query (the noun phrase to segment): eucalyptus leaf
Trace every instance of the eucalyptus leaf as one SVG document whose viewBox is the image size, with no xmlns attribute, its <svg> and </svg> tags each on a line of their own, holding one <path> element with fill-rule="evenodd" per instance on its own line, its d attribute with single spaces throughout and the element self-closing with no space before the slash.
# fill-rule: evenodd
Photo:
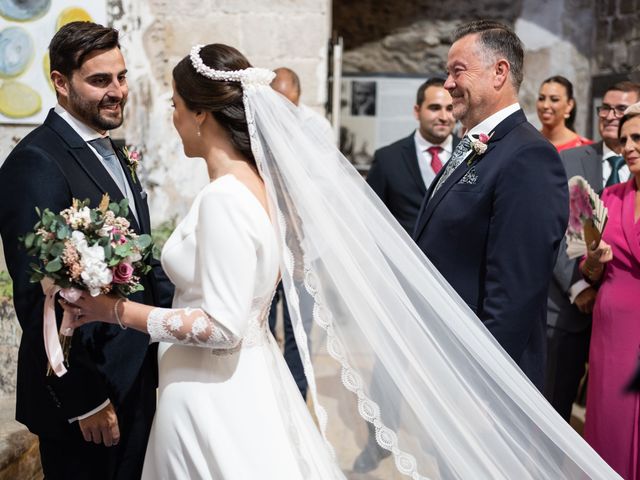
<svg viewBox="0 0 640 480">
<path fill-rule="evenodd" d="M 61 258 L 55 258 L 55 259 L 51 261 L 46 265 L 45 270 L 50 273 L 56 272 L 60 270 L 62 267 L 62 263 L 60 259 Z"/>
<path fill-rule="evenodd" d="M 65 247 L 63 242 L 54 242 L 49 252 L 49 254 L 53 257 L 59 257 L 63 252 Z"/>
<path fill-rule="evenodd" d="M 57 238 L 61 240 L 64 239 L 69 238 L 71 235 L 71 230 L 68 225 L 64 224 L 58 226 L 57 231 Z"/>
<path fill-rule="evenodd" d="M 30 277 L 30 282 L 33 283 L 37 283 L 41 281 L 45 276 L 43 273 L 39 272 L 33 272 Z"/>
<path fill-rule="evenodd" d="M 118 204 L 114 202 L 113 202 L 109 204 L 109 210 L 113 212 L 114 214 L 114 215 L 118 216 L 120 211 L 120 208 Z"/>
<path fill-rule="evenodd" d="M 131 252 L 131 247 L 128 243 L 116 246 L 114 250 L 115 254 L 121 257 L 128 257 Z"/>
<path fill-rule="evenodd" d="M 28 249 L 32 247 L 34 243 L 36 237 L 35 233 L 31 232 L 27 234 L 24 240 L 25 247 L 28 248 Z"/>
<path fill-rule="evenodd" d="M 142 234 L 137 238 L 137 242 L 138 246 L 142 249 L 145 249 L 149 247 L 152 243 L 152 238 L 150 235 L 146 234 Z"/>
</svg>

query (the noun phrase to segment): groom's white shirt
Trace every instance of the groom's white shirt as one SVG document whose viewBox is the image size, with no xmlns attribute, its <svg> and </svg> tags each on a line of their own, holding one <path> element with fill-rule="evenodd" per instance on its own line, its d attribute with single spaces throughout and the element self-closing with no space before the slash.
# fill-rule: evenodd
<svg viewBox="0 0 640 480">
<path fill-rule="evenodd" d="M 63 107 L 58 103 L 54 108 L 54 112 L 58 114 L 62 119 L 66 121 L 69 125 L 87 144 L 96 156 L 117 185 L 118 185 L 118 180 L 114 175 L 110 168 L 106 165 L 105 160 L 88 142 L 103 137 L 98 132 L 75 118 Z M 124 186 L 126 190 L 123 194 L 129 200 L 129 208 L 134 217 L 139 221 L 136 207 L 135 198 L 127 181 L 125 179 L 125 184 Z M 123 172 L 126 178 L 127 172 Z M 104 137 L 109 137 L 108 133 Z"/>
<path fill-rule="evenodd" d="M 465 136 L 483 133 L 488 135 L 505 119 L 512 114 L 521 109 L 520 103 L 515 103 L 498 111 L 485 119 L 466 133 Z"/>
</svg>

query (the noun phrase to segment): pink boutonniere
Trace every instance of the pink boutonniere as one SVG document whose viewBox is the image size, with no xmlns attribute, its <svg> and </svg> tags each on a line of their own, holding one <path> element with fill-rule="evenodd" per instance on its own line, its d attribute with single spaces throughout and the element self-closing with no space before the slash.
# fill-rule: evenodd
<svg viewBox="0 0 640 480">
<path fill-rule="evenodd" d="M 136 183 L 136 173 L 140 162 L 142 158 L 141 152 L 132 146 L 126 147 L 123 147 L 123 152 L 126 157 L 131 177 L 134 183 Z"/>
<path fill-rule="evenodd" d="M 494 133 L 492 131 L 489 135 L 482 133 L 478 134 L 476 138 L 472 138 L 472 144 L 473 152 L 467 160 L 467 165 L 470 166 L 477 157 L 485 153 L 488 147 L 489 142 Z"/>
</svg>

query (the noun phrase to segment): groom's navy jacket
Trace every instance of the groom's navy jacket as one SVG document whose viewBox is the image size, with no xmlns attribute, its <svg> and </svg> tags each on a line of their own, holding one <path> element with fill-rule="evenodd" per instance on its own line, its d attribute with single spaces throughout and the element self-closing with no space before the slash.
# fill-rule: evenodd
<svg viewBox="0 0 640 480">
<path fill-rule="evenodd" d="M 568 223 L 568 192 L 566 175 L 557 151 L 527 120 L 520 109 L 508 117 L 497 126 L 484 154 L 477 156 L 470 166 L 465 160 L 451 175 L 431 199 L 432 191 L 444 169 L 434 181 L 425 199 L 414 232 L 414 238 L 421 249 L 534 384 L 541 390 L 544 379 L 546 340 L 546 309 L 548 288 L 559 246 Z"/>
<path fill-rule="evenodd" d="M 52 438 L 64 436 L 69 428 L 68 419 L 88 413 L 109 398 L 117 410 L 143 408 L 138 405 L 128 405 L 126 397 L 140 379 L 141 370 L 147 369 L 145 380 L 153 400 L 157 374 L 153 349 L 149 347 L 149 336 L 131 329 L 123 330 L 118 326 L 100 323 L 88 324 L 76 330 L 73 336 L 68 372 L 62 377 L 45 377 L 47 365 L 43 340 L 42 325 L 44 296 L 40 285 L 29 282 L 29 263 L 33 261 L 19 245 L 18 237 L 30 231 L 38 219 L 34 208 L 48 208 L 56 213 L 70 206 L 73 198 L 90 200 L 90 207 L 97 207 L 104 193 L 108 193 L 113 201 L 119 201 L 124 197 L 100 161 L 79 135 L 52 109 L 43 124 L 28 135 L 15 147 L 0 168 L 0 231 L 7 265 L 13 281 L 15 310 L 23 332 L 19 349 L 16 418 L 34 433 Z M 145 290 L 132 296 L 132 300 L 150 304 L 170 306 L 172 287 L 156 261 L 152 273 L 142 280 Z M 139 181 L 134 182 L 122 153 L 117 152 L 135 198 L 139 222 L 129 212 L 129 219 L 133 229 L 139 233 L 150 233 L 148 206 Z M 139 413 L 150 419 L 154 410 Z"/>
</svg>

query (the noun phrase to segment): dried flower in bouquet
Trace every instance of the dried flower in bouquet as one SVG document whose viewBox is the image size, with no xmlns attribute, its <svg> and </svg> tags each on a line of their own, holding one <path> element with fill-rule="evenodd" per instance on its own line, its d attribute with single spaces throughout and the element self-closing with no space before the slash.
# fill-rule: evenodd
<svg viewBox="0 0 640 480">
<path fill-rule="evenodd" d="M 76 301 L 83 290 L 93 296 L 109 293 L 125 296 L 144 289 L 139 279 L 151 269 L 147 261 L 151 253 L 152 241 L 150 235 L 138 235 L 132 230 L 126 217 L 128 213 L 128 201 L 125 199 L 118 203 L 110 203 L 108 195 L 104 195 L 98 208 L 89 208 L 89 202 L 74 199 L 70 207 L 58 213 L 46 209 L 42 212 L 37 208 L 39 219 L 33 230 L 21 238 L 29 254 L 36 258 L 36 262 L 30 264 L 32 282 L 41 282 L 46 296 L 44 316 L 45 347 L 51 368 L 58 376 L 62 376 L 66 371 L 72 329 L 68 328 L 70 318 L 63 318 L 59 335 L 55 324 L 54 297 L 58 293 L 70 302 Z"/>
</svg>

